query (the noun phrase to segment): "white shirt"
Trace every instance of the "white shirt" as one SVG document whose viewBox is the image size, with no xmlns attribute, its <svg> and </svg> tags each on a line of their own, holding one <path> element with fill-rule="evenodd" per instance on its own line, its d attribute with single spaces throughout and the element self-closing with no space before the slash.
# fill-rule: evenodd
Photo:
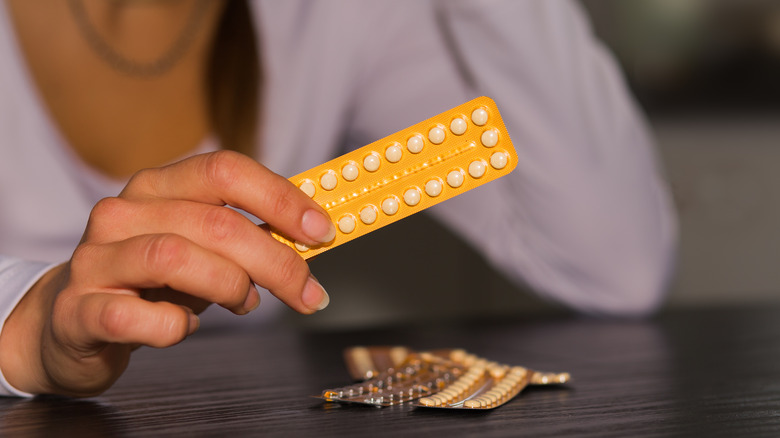
<svg viewBox="0 0 780 438">
<path fill-rule="evenodd" d="M 676 240 L 676 222 L 645 127 L 610 56 L 593 37 L 581 10 L 568 0 L 432 0 L 331 0 L 326 2 L 268 0 L 251 3 L 265 72 L 258 159 L 273 171 L 288 177 L 483 94 L 496 100 L 521 160 L 512 174 L 432 208 L 431 214 L 463 237 L 512 280 L 528 284 L 540 294 L 587 313 L 639 315 L 657 308 L 672 270 Z M 58 132 L 28 74 L 6 10 L 0 6 L 0 292 L 0 324 L 32 283 L 53 263 L 67 261 L 80 238 L 91 208 L 98 199 L 118 194 L 124 182 L 110 180 L 82 162 Z M 218 147 L 206 140 L 195 151 L 211 150 Z"/>
</svg>

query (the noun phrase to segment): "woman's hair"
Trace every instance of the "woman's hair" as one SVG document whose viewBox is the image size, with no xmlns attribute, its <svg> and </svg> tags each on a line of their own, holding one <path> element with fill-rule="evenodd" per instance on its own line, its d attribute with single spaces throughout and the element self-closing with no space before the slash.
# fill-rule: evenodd
<svg viewBox="0 0 780 438">
<path fill-rule="evenodd" d="M 247 0 L 227 0 L 224 11 L 216 32 L 208 63 L 206 84 L 211 122 L 215 133 L 223 148 L 237 151 L 249 155 L 254 155 L 259 113 L 258 105 L 261 89 L 260 84 L 262 79 L 255 31 Z"/>
</svg>

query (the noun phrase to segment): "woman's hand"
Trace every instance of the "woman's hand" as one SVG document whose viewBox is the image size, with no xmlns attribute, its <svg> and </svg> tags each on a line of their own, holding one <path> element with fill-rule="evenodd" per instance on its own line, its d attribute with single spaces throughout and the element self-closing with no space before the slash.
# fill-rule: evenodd
<svg viewBox="0 0 780 438">
<path fill-rule="evenodd" d="M 311 246 L 333 240 L 336 231 L 326 212 L 290 182 L 247 157 L 233 152 L 222 151 L 197 156 L 163 168 L 144 170 L 136 174 L 118 197 L 101 200 L 93 209 L 85 233 L 71 260 L 47 273 L 22 300 L 7 321 L 0 338 L 0 367 L 10 384 L 24 392 L 90 396 L 103 392 L 125 371 L 131 350 L 140 345 L 166 347 L 178 343 L 198 328 L 197 314 L 213 302 L 239 315 L 257 308 L 260 299 L 253 282 L 263 286 L 297 312 L 312 313 L 327 306 L 329 296 L 309 272 L 308 265 L 295 251 L 273 239 L 267 231 L 225 205 L 246 210 L 293 239 Z"/>
</svg>

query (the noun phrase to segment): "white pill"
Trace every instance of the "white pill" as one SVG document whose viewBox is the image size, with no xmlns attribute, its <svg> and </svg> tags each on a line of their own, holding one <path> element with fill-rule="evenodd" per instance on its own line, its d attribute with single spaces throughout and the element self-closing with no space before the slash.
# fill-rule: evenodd
<svg viewBox="0 0 780 438">
<path fill-rule="evenodd" d="M 481 178 L 485 173 L 486 169 L 486 165 L 484 161 L 480 160 L 474 160 L 469 164 L 468 171 L 470 176 L 474 178 Z"/>
<path fill-rule="evenodd" d="M 490 163 L 493 168 L 498 169 L 502 169 L 506 166 L 508 161 L 508 157 L 506 153 L 502 152 L 496 152 L 491 155 L 490 159 Z"/>
<path fill-rule="evenodd" d="M 498 402 L 501 398 L 501 396 L 500 392 L 493 390 L 486 392 L 485 395 L 487 397 L 494 401 L 492 402 L 494 403 Z"/>
<path fill-rule="evenodd" d="M 510 371 L 512 375 L 516 376 L 523 377 L 527 374 L 527 369 L 523 367 L 519 366 L 513 366 Z"/>
<path fill-rule="evenodd" d="M 455 383 L 450 386 L 450 388 L 458 392 L 459 394 L 464 392 L 468 389 L 468 385 L 467 385 L 459 380 Z"/>
<path fill-rule="evenodd" d="M 432 179 L 427 181 L 425 185 L 425 191 L 428 196 L 435 197 L 441 194 L 442 190 L 442 186 L 441 182 L 437 179 Z"/>
<path fill-rule="evenodd" d="M 376 221 L 377 217 L 377 212 L 375 206 L 369 205 L 360 210 L 359 214 L 360 218 L 363 223 L 368 225 L 372 224 Z"/>
<path fill-rule="evenodd" d="M 417 134 L 408 139 L 407 144 L 407 149 L 412 153 L 418 153 L 422 151 L 424 145 L 424 141 L 421 135 Z"/>
<path fill-rule="evenodd" d="M 496 390 L 505 393 L 512 389 L 513 385 L 507 382 L 502 382 L 493 387 Z"/>
<path fill-rule="evenodd" d="M 331 169 L 321 176 L 320 181 L 320 186 L 324 189 L 329 191 L 334 189 L 337 185 L 338 180 L 336 174 Z"/>
<path fill-rule="evenodd" d="M 342 168 L 342 177 L 347 181 L 354 181 L 359 175 L 359 170 L 357 166 L 353 163 L 349 163 Z"/>
<path fill-rule="evenodd" d="M 498 143 L 498 139 L 499 135 L 498 130 L 494 128 L 483 131 L 481 137 L 481 143 L 486 147 L 494 147 Z"/>
<path fill-rule="evenodd" d="M 394 197 L 388 197 L 382 201 L 381 207 L 383 212 L 388 215 L 393 215 L 397 212 L 399 208 L 399 204 L 398 200 Z"/>
<path fill-rule="evenodd" d="M 494 379 L 500 379 L 504 377 L 506 373 L 507 369 L 503 367 L 499 366 L 492 366 L 487 370 Z"/>
<path fill-rule="evenodd" d="M 346 214 L 340 218 L 338 222 L 338 226 L 340 231 L 346 234 L 353 232 L 355 229 L 356 224 L 354 216 L 350 214 Z"/>
<path fill-rule="evenodd" d="M 481 377 L 484 372 L 484 369 L 480 368 L 474 369 L 476 368 L 471 368 L 468 372 L 464 377 L 469 376 L 467 377 L 477 378 Z"/>
<path fill-rule="evenodd" d="M 314 196 L 316 192 L 316 190 L 315 186 L 313 182 L 309 180 L 305 180 L 299 185 L 299 189 L 305 193 L 306 195 L 310 197 L 310 198 Z"/>
<path fill-rule="evenodd" d="M 467 121 L 459 117 L 452 120 L 450 127 L 451 132 L 452 132 L 456 135 L 461 135 L 465 133 L 467 129 Z"/>
<path fill-rule="evenodd" d="M 476 355 L 472 354 L 467 354 L 464 358 L 463 363 L 465 366 L 469 366 L 470 367 L 476 363 L 478 359 Z"/>
<path fill-rule="evenodd" d="M 428 136 L 429 140 L 434 144 L 440 144 L 444 141 L 446 134 L 444 130 L 440 127 L 435 127 L 430 129 Z"/>
<path fill-rule="evenodd" d="M 295 242 L 294 245 L 297 250 L 301 252 L 304 252 L 309 250 L 310 248 L 306 245 L 302 243 L 298 242 Z"/>
<path fill-rule="evenodd" d="M 421 194 L 419 189 L 415 188 L 410 188 L 404 192 L 403 198 L 405 203 L 410 206 L 414 206 L 418 204 L 421 198 Z"/>
<path fill-rule="evenodd" d="M 381 160 L 378 154 L 372 152 L 371 154 L 367 155 L 364 159 L 363 163 L 363 167 L 370 172 L 374 172 L 379 169 Z"/>
<path fill-rule="evenodd" d="M 401 160 L 403 153 L 402 149 L 400 145 L 396 143 L 386 149 L 385 154 L 386 159 L 391 163 L 395 163 Z"/>
<path fill-rule="evenodd" d="M 486 124 L 488 120 L 488 114 L 486 110 L 482 108 L 478 108 L 472 112 L 471 118 L 473 123 L 478 126 L 482 126 Z"/>
<path fill-rule="evenodd" d="M 469 408 L 480 408 L 481 406 L 480 402 L 476 400 L 472 399 L 470 400 L 466 400 L 464 403 L 464 407 Z"/>
<path fill-rule="evenodd" d="M 445 398 L 446 402 L 450 402 L 451 401 L 456 397 L 457 397 L 457 392 L 454 391 L 448 388 L 437 394 L 439 394 Z"/>
<path fill-rule="evenodd" d="M 450 359 L 456 362 L 461 362 L 467 353 L 462 349 L 455 349 L 451 351 L 450 355 Z"/>
<path fill-rule="evenodd" d="M 425 398 L 420 398 L 419 401 L 420 404 L 426 406 L 433 406 L 435 405 L 435 401 L 432 398 L 428 397 L 423 397 Z"/>
<path fill-rule="evenodd" d="M 458 170 L 454 170 L 449 172 L 447 176 L 447 181 L 448 185 L 454 188 L 458 188 L 463 184 L 464 180 L 464 176 L 462 171 Z"/>
</svg>

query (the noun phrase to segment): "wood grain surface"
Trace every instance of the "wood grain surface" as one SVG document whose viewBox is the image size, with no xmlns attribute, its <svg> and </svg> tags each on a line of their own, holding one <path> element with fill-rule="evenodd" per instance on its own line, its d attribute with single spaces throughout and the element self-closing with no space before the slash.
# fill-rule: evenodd
<svg viewBox="0 0 780 438">
<path fill-rule="evenodd" d="M 0 399 L 0 436 L 42 437 L 163 436 L 445 436 L 576 436 L 580 437 L 641 436 L 780 436 L 780 309 L 679 310 L 648 321 L 610 321 L 565 317 L 506 322 L 472 322 L 449 326 L 407 327 L 348 332 L 302 331 L 278 328 L 269 330 L 203 331 L 177 347 L 165 350 L 142 349 L 137 352 L 127 372 L 111 390 L 97 399 L 77 400 L 48 397 L 31 400 Z M 344 347 L 360 344 L 406 345 L 420 349 L 460 347 L 487 358 L 542 370 L 571 372 L 574 381 L 566 387 L 529 388 L 511 402 L 495 410 L 476 412 L 414 409 L 410 406 L 379 408 L 330 404 L 311 397 L 324 389 L 350 382 L 340 356 Z"/>
</svg>

